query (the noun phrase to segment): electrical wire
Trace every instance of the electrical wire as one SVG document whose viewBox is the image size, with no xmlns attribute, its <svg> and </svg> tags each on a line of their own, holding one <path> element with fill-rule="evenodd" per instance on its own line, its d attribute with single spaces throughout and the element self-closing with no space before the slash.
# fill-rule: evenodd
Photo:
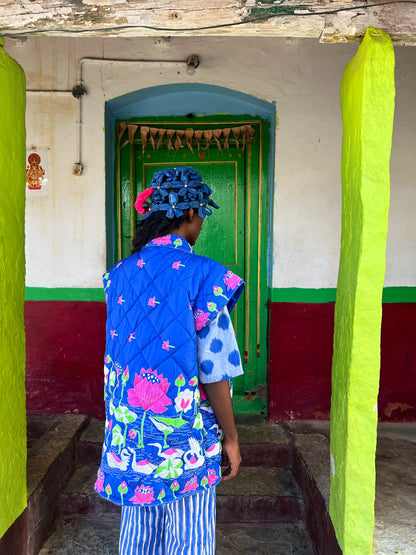
<svg viewBox="0 0 416 555">
<path fill-rule="evenodd" d="M 46 29 L 12 33 L 2 33 L 0 29 L 0 36 L 7 37 L 49 33 L 62 33 L 75 34 L 110 31 L 116 31 L 132 29 L 145 29 L 155 31 L 178 33 L 185 32 L 211 30 L 232 27 L 274 19 L 281 17 L 307 17 L 336 14 L 342 12 L 379 7 L 388 5 L 407 4 L 416 4 L 416 0 L 388 0 L 384 2 L 327 10 L 311 12 L 306 8 L 293 6 L 293 10 L 299 10 L 295 13 L 286 13 L 282 12 L 276 13 L 269 13 L 251 18 L 249 17 L 243 21 L 219 24 L 215 25 L 198 27 L 184 28 L 177 28 L 159 27 L 147 25 L 123 25 L 115 27 L 110 27 L 83 29 Z M 300 12 L 301 9 L 305 9 L 305 13 Z"/>
</svg>

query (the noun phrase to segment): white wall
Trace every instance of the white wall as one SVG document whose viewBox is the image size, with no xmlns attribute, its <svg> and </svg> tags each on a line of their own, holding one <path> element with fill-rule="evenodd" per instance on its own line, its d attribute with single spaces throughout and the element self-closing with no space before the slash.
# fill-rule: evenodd
<svg viewBox="0 0 416 555">
<path fill-rule="evenodd" d="M 344 68 L 357 49 L 357 45 L 321 45 L 313 39 L 236 38 L 216 37 L 165 39 L 75 39 L 30 37 L 25 41 L 6 39 L 6 49 L 23 67 L 27 74 L 27 89 L 71 89 L 76 82 L 78 60 L 88 55 L 107 58 L 172 59 L 181 60 L 194 53 L 200 55 L 201 63 L 194 76 L 189 76 L 183 68 L 158 64 L 148 66 L 84 64 L 84 78 L 89 94 L 84 98 L 82 159 L 85 169 L 81 177 L 72 176 L 72 165 L 77 159 L 77 139 L 78 103 L 71 95 L 29 94 L 27 114 L 27 145 L 49 150 L 49 171 L 48 192 L 38 197 L 31 193 L 27 200 L 27 285 L 43 287 L 101 287 L 101 275 L 105 268 L 105 213 L 104 104 L 107 100 L 141 88 L 170 83 L 208 83 L 233 89 L 276 103 L 279 121 L 276 138 L 274 254 L 273 287 L 298 287 L 315 288 L 336 286 L 339 254 L 341 198 L 340 167 L 342 129 L 339 102 L 339 88 Z M 416 88 L 416 50 L 412 48 L 397 48 L 397 104 L 392 159 L 391 204 L 386 286 L 416 285 L 415 247 L 416 157 L 413 152 L 416 141 L 416 112 L 414 108 L 414 92 Z"/>
</svg>

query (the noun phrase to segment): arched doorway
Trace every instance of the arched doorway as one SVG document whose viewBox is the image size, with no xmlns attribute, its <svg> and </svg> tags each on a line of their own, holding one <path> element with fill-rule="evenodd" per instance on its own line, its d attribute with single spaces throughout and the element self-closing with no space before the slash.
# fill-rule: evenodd
<svg viewBox="0 0 416 555">
<path fill-rule="evenodd" d="M 268 358 L 267 341 L 268 263 L 269 224 L 272 220 L 269 199 L 272 189 L 275 109 L 273 105 L 241 93 L 207 85 L 167 85 L 134 92 L 112 100 L 106 103 L 107 205 L 107 262 L 109 267 L 118 259 L 128 255 L 136 217 L 133 208 L 133 200 L 138 192 L 147 186 L 155 170 L 170 166 L 189 165 L 197 167 L 214 192 L 214 196 L 222 207 L 221 215 L 206 223 L 206 233 L 196 247 L 198 252 L 216 259 L 230 267 L 245 279 L 247 285 L 244 298 L 233 317 L 246 374 L 235 381 L 236 407 L 255 413 L 265 409 L 266 371 Z M 203 139 L 192 146 L 180 141 L 175 146 L 162 140 L 158 150 L 147 139 L 147 128 L 168 130 L 174 136 L 191 129 L 203 134 Z M 252 141 L 240 140 L 237 130 L 249 126 L 252 130 Z M 204 135 L 206 131 L 219 137 L 209 143 Z M 208 234 L 218 236 L 215 246 L 207 240 Z M 227 129 L 231 129 L 228 135 L 221 133 Z"/>
</svg>

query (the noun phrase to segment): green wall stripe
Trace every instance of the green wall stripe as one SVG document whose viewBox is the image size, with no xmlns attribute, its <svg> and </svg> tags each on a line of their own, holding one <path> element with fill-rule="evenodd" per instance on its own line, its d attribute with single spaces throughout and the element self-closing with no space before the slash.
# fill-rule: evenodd
<svg viewBox="0 0 416 555">
<path fill-rule="evenodd" d="M 309 289 L 305 288 L 273 288 L 271 296 L 272 302 L 320 303 L 334 302 L 336 298 L 336 288 Z M 383 289 L 383 303 L 416 303 L 416 287 L 387 287 Z"/>
<path fill-rule="evenodd" d="M 105 300 L 104 290 L 100 288 L 50 288 L 26 287 L 25 292 L 25 300 L 30 301 L 100 301 L 104 302 Z"/>
<path fill-rule="evenodd" d="M 336 295 L 336 288 L 309 289 L 303 288 L 273 288 L 271 301 L 274 302 L 319 303 L 334 302 Z"/>
<path fill-rule="evenodd" d="M 96 301 L 105 302 L 104 291 L 100 288 L 48 288 L 26 287 L 25 292 L 25 300 L 32 301 L 51 301 L 55 300 L 74 301 Z M 271 302 L 278 302 L 307 303 L 321 303 L 334 302 L 336 297 L 336 288 L 309 289 L 305 288 L 274 288 L 271 292 Z M 383 303 L 416 303 L 416 287 L 388 287 L 383 289 Z"/>
<path fill-rule="evenodd" d="M 416 303 L 416 287 L 388 287 L 383 289 L 383 295 L 382 300 L 386 303 L 401 303 L 399 302 Z"/>
</svg>

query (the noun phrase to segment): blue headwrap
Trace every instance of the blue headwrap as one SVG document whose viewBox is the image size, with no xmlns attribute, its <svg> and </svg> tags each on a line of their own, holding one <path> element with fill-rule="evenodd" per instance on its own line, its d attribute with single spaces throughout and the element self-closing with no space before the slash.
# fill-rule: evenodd
<svg viewBox="0 0 416 555">
<path fill-rule="evenodd" d="M 209 197 L 212 191 L 203 181 L 199 172 L 191 167 L 179 167 L 177 168 L 170 168 L 155 172 L 150 185 L 153 190 L 143 205 L 146 206 L 147 210 L 142 217 L 143 220 L 155 211 L 164 210 L 167 218 L 179 217 L 183 215 L 183 210 L 190 208 L 198 210 L 198 214 L 203 220 L 208 215 L 212 215 L 212 211 L 208 206 L 218 209 L 220 207 Z"/>
</svg>

